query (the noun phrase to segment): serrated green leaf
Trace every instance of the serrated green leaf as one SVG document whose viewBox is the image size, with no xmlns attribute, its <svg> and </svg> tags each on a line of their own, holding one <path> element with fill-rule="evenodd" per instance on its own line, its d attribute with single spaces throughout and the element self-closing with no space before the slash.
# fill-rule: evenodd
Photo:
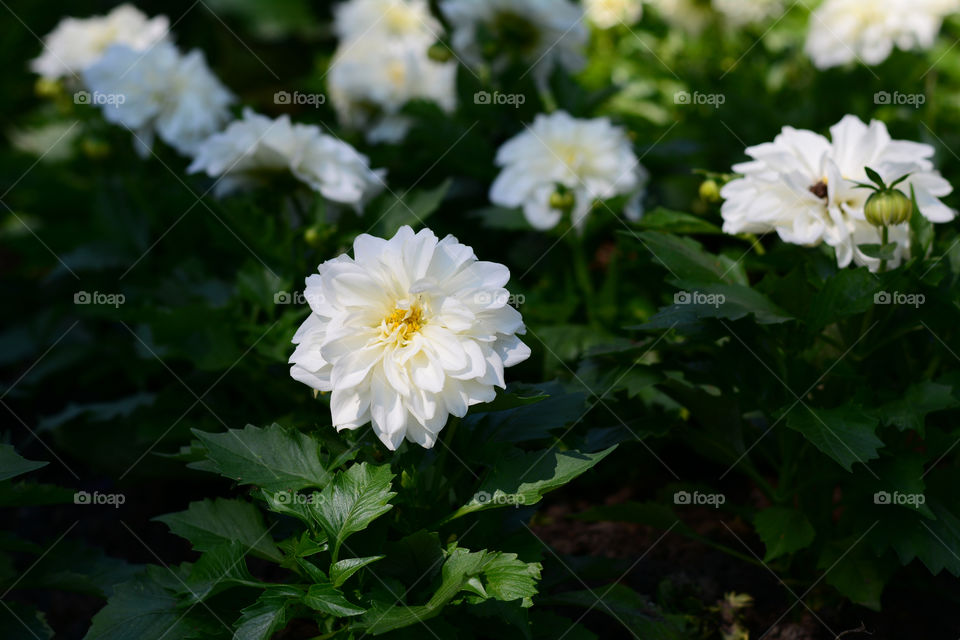
<svg viewBox="0 0 960 640">
<path fill-rule="evenodd" d="M 187 594 L 187 602 L 198 603 L 226 589 L 236 586 L 268 586 L 267 584 L 256 581 L 248 571 L 245 560 L 248 549 L 236 542 L 229 542 L 203 553 L 199 560 L 190 567 L 181 592 Z"/>
<path fill-rule="evenodd" d="M 232 640 L 270 640 L 275 632 L 283 629 L 287 623 L 287 610 L 302 598 L 304 593 L 301 589 L 287 585 L 269 587 L 261 595 L 255 603 L 243 609 L 242 614 L 235 624 L 236 628 Z"/>
<path fill-rule="evenodd" d="M 305 605 L 315 610 L 337 617 L 347 617 L 365 614 L 366 610 L 353 604 L 346 599 L 342 592 L 331 584 L 314 584 L 309 587 L 307 594 L 303 596 L 302 601 Z"/>
<path fill-rule="evenodd" d="M 756 290 L 746 286 L 721 284 L 697 285 L 690 283 L 678 283 L 686 289 L 679 292 L 675 298 L 678 302 L 658 312 L 651 320 L 637 328 L 645 330 L 662 329 L 669 329 L 675 326 L 693 324 L 705 318 L 736 320 L 752 315 L 758 324 L 774 324 L 786 322 L 793 319 L 790 315 Z"/>
<path fill-rule="evenodd" d="M 393 508 L 388 502 L 397 494 L 391 491 L 392 474 L 389 465 L 375 466 L 361 463 L 354 465 L 344 472 L 338 472 L 331 483 L 322 490 L 319 500 L 311 503 L 311 513 L 328 537 L 333 560 L 337 560 L 340 547 L 349 536 L 364 529 L 374 520 Z"/>
<path fill-rule="evenodd" d="M 636 225 L 641 228 L 679 234 L 721 234 L 721 229 L 703 218 L 687 213 L 670 210 L 660 206 L 653 210 L 645 213 Z"/>
<path fill-rule="evenodd" d="M 765 544 L 766 550 L 764 561 L 769 562 L 780 556 L 792 553 L 808 546 L 812 543 L 815 537 L 815 530 L 803 513 L 793 509 L 782 507 L 770 507 L 758 513 L 753 520 L 758 535 Z"/>
<path fill-rule="evenodd" d="M 879 421 L 876 417 L 853 405 L 847 405 L 834 409 L 815 409 L 802 405 L 794 408 L 787 416 L 786 423 L 788 427 L 801 433 L 822 452 L 834 460 L 848 471 L 852 471 L 852 465 L 857 462 L 865 463 L 880 456 L 876 450 L 885 444 L 874 434 Z"/>
<path fill-rule="evenodd" d="M 49 462 L 41 461 L 33 461 L 25 459 L 17 453 L 12 445 L 4 444 L 0 444 L 0 482 L 14 477 L 46 466 Z"/>
<path fill-rule="evenodd" d="M 339 587 L 354 574 L 361 569 L 385 557 L 387 557 L 382 555 L 359 558 L 352 558 L 340 560 L 332 565 L 330 569 L 330 579 L 334 587 Z"/>
<path fill-rule="evenodd" d="M 870 553 L 862 541 L 854 546 L 857 541 L 853 539 L 835 542 L 825 548 L 817 564 L 818 569 L 825 571 L 825 582 L 835 588 L 851 601 L 876 611 L 881 610 L 881 595 L 887 583 L 893 575 L 897 568 L 895 560 L 887 556 L 877 557 Z"/>
<path fill-rule="evenodd" d="M 636 234 L 623 232 L 623 234 L 635 239 L 652 254 L 655 263 L 663 265 L 676 280 L 703 284 L 718 283 L 749 285 L 744 269 L 738 262 L 724 256 L 712 254 L 706 251 L 701 244 L 689 238 L 676 236 L 658 231 L 649 231 Z"/>
<path fill-rule="evenodd" d="M 253 505 L 244 501 L 218 498 L 214 500 L 209 499 L 191 503 L 185 511 L 160 516 L 154 519 L 167 525 L 173 533 L 187 539 L 196 551 L 209 551 L 231 541 L 235 541 L 250 549 L 254 555 L 279 563 L 283 557 L 267 530 L 259 510 Z"/>
<path fill-rule="evenodd" d="M 922 436 L 925 431 L 925 419 L 928 414 L 937 411 L 955 408 L 960 406 L 960 402 L 953 396 L 953 388 L 947 385 L 939 384 L 929 381 L 925 381 L 911 385 L 902 396 L 881 406 L 878 411 L 882 424 L 894 426 L 901 431 L 910 430 L 916 431 Z"/>
</svg>

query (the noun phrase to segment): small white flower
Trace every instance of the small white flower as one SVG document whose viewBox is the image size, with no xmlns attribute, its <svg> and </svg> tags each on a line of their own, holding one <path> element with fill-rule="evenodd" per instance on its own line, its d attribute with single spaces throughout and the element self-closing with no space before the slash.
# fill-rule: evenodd
<svg viewBox="0 0 960 640">
<path fill-rule="evenodd" d="M 405 438 L 430 449 L 450 415 L 464 417 L 469 406 L 495 399 L 494 386 L 505 387 L 504 369 L 528 358 L 531 350 L 516 336 L 526 332 L 519 312 L 507 304 L 509 272 L 504 265 L 478 261 L 472 249 L 449 236 L 440 241 L 428 228 L 416 233 L 404 226 L 390 241 L 363 234 L 354 241 L 354 258 L 344 255 L 321 264 L 318 273 L 307 278 L 305 296 L 313 311 L 292 339 L 298 346 L 290 359 L 292 377 L 320 391 L 330 392 L 333 423 L 338 430 L 359 428 L 370 421 L 381 442 L 394 451 Z"/>
<path fill-rule="evenodd" d="M 356 129 L 364 129 L 368 142 L 398 142 L 405 136 L 411 123 L 400 111 L 409 102 L 415 99 L 431 100 L 447 112 L 452 111 L 456 105 L 456 66 L 453 62 L 439 63 L 429 58 L 425 47 L 414 47 L 402 42 L 391 42 L 370 34 L 360 38 L 342 43 L 334 57 L 327 78 L 328 92 L 339 119 L 344 126 Z"/>
<path fill-rule="evenodd" d="M 642 17 L 643 5 L 641 0 L 584 0 L 587 15 L 591 22 L 601 29 L 609 29 L 621 24 L 629 26 L 637 22 Z"/>
<path fill-rule="evenodd" d="M 753 23 L 757 23 L 776 18 L 782 15 L 785 11 L 784 0 L 712 0 L 713 8 L 721 14 L 726 22 L 735 27 L 740 27 Z"/>
<path fill-rule="evenodd" d="M 194 160 L 188 169 L 190 173 L 203 172 L 218 179 L 214 192 L 219 196 L 254 185 L 266 174 L 272 172 L 288 172 L 329 200 L 358 207 L 382 187 L 384 171 L 371 171 L 368 159 L 348 144 L 324 133 L 315 125 L 293 124 L 286 114 L 275 120 L 255 113 L 248 108 L 244 110 L 243 119 L 232 122 L 224 131 L 213 135 L 199 146 Z"/>
<path fill-rule="evenodd" d="M 428 3 L 424 0 L 350 0 L 334 7 L 334 29 L 340 41 L 349 41 L 367 36 L 372 36 L 394 41 L 398 40 L 411 41 L 412 46 L 427 47 L 438 39 L 443 27 L 430 12 Z"/>
<path fill-rule="evenodd" d="M 44 38 L 44 52 L 30 63 L 31 70 L 48 78 L 55 78 L 78 74 L 97 61 L 109 47 L 115 44 L 124 44 L 137 51 L 143 51 L 166 38 L 168 31 L 168 20 L 165 15 L 150 19 L 136 8 L 127 3 L 113 9 L 109 14 L 82 19 L 68 17 L 63 19 L 52 32 Z"/>
<path fill-rule="evenodd" d="M 551 207 L 550 199 L 560 184 L 574 195 L 572 221 L 578 228 L 582 226 L 595 201 L 641 192 L 647 180 L 647 173 L 640 164 L 623 129 L 613 125 L 608 118 L 576 119 L 565 112 L 559 111 L 549 115 L 539 115 L 528 129 L 505 143 L 498 152 L 495 163 L 503 169 L 491 187 L 490 198 L 493 203 L 505 207 L 523 207 L 525 216 L 533 227 L 545 230 L 556 226 L 562 218 L 562 212 Z M 626 212 L 629 218 L 637 219 L 641 213 L 636 207 L 628 207 Z"/>
<path fill-rule="evenodd" d="M 884 61 L 896 47 L 902 50 L 927 49 L 932 47 L 946 15 L 960 10 L 960 0 L 828 0 L 812 13 L 805 50 L 817 67 L 822 69 L 845 64 L 858 60 L 868 65 L 875 65 Z"/>
<path fill-rule="evenodd" d="M 136 133 L 141 153 L 145 154 L 152 145 L 154 131 L 165 142 L 184 154 L 191 154 L 198 144 L 222 127 L 229 118 L 229 105 L 234 98 L 209 69 L 202 53 L 197 49 L 183 56 L 171 42 L 163 42 L 144 52 L 139 52 L 123 45 L 116 45 L 109 48 L 100 60 L 85 71 L 84 80 L 90 90 L 113 99 L 103 105 L 104 117 L 110 122 L 121 125 Z"/>
<path fill-rule="evenodd" d="M 710 5 L 699 0 L 650 0 L 650 4 L 661 18 L 670 25 L 693 34 L 700 34 L 711 20 Z"/>
<path fill-rule="evenodd" d="M 866 222 L 863 208 L 871 190 L 857 187 L 855 182 L 870 183 L 864 168 L 875 169 L 887 183 L 909 173 L 910 177 L 897 187 L 908 195 L 913 186 L 921 214 L 934 223 L 951 221 L 957 214 L 938 199 L 952 192 L 951 185 L 934 169 L 930 159 L 935 151 L 930 145 L 892 139 L 882 121 L 873 121 L 868 125 L 849 114 L 831 128 L 832 141 L 814 132 L 785 127 L 773 142 L 748 148 L 746 152 L 753 160 L 734 166 L 732 170 L 744 176 L 728 183 L 720 193 L 726 200 L 722 206 L 723 230 L 729 234 L 775 232 L 786 242 L 807 246 L 823 243 L 835 248 L 839 267 L 846 267 L 852 262 L 877 270 L 880 261 L 864 255 L 857 245 L 881 243 L 880 230 Z M 894 267 L 910 254 L 908 224 L 890 227 L 890 242 L 897 244 L 896 258 L 889 264 Z"/>
<path fill-rule="evenodd" d="M 478 66 L 488 59 L 492 59 L 494 69 L 498 70 L 508 64 L 514 58 L 534 67 L 534 77 L 543 85 L 556 65 L 573 72 L 579 71 L 585 63 L 583 52 L 590 36 L 584 22 L 584 13 L 580 7 L 566 0 L 442 0 L 440 9 L 452 25 L 452 46 L 468 64 Z M 495 47 L 494 52 L 487 49 L 491 46 Z"/>
</svg>

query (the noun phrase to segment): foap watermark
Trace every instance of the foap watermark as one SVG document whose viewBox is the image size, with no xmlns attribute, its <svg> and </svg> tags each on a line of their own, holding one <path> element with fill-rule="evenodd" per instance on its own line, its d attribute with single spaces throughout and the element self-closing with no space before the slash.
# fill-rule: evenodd
<svg viewBox="0 0 960 640">
<path fill-rule="evenodd" d="M 920 493 L 902 493 L 898 491 L 890 492 L 884 491 L 874 492 L 873 501 L 875 505 L 890 505 L 909 506 L 917 508 L 925 504 L 926 500 L 924 494 Z"/>
<path fill-rule="evenodd" d="M 91 92 L 83 90 L 74 93 L 73 98 L 75 104 L 82 105 L 111 106 L 118 106 L 126 103 L 126 98 L 124 94 L 103 93 L 97 91 Z"/>
<path fill-rule="evenodd" d="M 74 504 L 81 505 L 109 505 L 118 508 L 125 503 L 126 499 L 125 495 L 121 493 L 111 494 L 95 491 L 92 493 L 85 491 L 79 491 L 74 494 L 73 498 Z"/>
<path fill-rule="evenodd" d="M 491 93 L 486 91 L 479 91 L 474 94 L 474 103 L 478 105 L 509 105 L 518 108 L 526 102 L 526 97 L 524 94 L 510 93 L 503 93 L 499 91 L 495 91 Z"/>
<path fill-rule="evenodd" d="M 493 494 L 485 491 L 479 491 L 472 497 L 472 502 L 481 505 L 511 505 L 517 508 L 522 505 L 526 504 L 524 496 L 517 494 L 506 494 L 501 492 L 497 492 Z"/>
<path fill-rule="evenodd" d="M 485 291 L 479 292 L 474 295 L 474 302 L 479 305 L 489 306 L 494 304 L 498 307 L 509 305 L 515 307 L 519 307 L 525 303 L 525 296 L 522 294 L 511 294 L 505 290 L 500 292 L 493 292 Z"/>
<path fill-rule="evenodd" d="M 874 94 L 874 104 L 879 105 L 910 106 L 914 108 L 918 108 L 926 103 L 926 97 L 923 93 L 910 94 L 902 93 L 898 91 L 891 92 L 883 91 L 879 91 Z"/>
<path fill-rule="evenodd" d="M 97 291 L 91 292 L 83 291 L 79 291 L 74 294 L 74 304 L 79 305 L 105 305 L 117 308 L 125 303 L 125 295 L 120 293 L 102 293 Z"/>
<path fill-rule="evenodd" d="M 721 105 L 725 104 L 726 98 L 724 94 L 710 94 L 698 92 L 679 91 L 674 94 L 674 103 L 678 105 L 708 105 L 718 110 Z"/>
<path fill-rule="evenodd" d="M 315 492 L 304 493 L 293 491 L 284 490 L 273 493 L 273 498 L 276 503 L 282 505 L 304 505 L 319 504 L 321 496 L 320 492 Z"/>
<path fill-rule="evenodd" d="M 690 506 L 696 505 L 701 506 L 711 506 L 717 509 L 726 502 L 726 498 L 724 494 L 720 493 L 702 493 L 698 491 L 689 492 L 687 491 L 678 491 L 674 493 L 673 500 L 675 505 Z"/>
<path fill-rule="evenodd" d="M 710 294 L 697 291 L 680 291 L 675 293 L 674 298 L 674 304 L 679 305 L 698 305 L 711 306 L 718 308 L 725 303 L 725 295 L 721 294 Z"/>
<path fill-rule="evenodd" d="M 326 98 L 325 94 L 319 93 L 306 93 L 298 91 L 289 92 L 287 91 L 279 91 L 274 94 L 274 103 L 277 105 L 299 105 L 310 106 L 317 108 L 326 103 Z"/>
<path fill-rule="evenodd" d="M 309 304 L 311 298 L 302 291 L 295 291 L 291 292 L 285 291 L 279 291 L 274 293 L 274 304 L 279 305 L 289 305 L 293 304 L 298 305 L 302 305 Z"/>
<path fill-rule="evenodd" d="M 874 294 L 874 304 L 879 305 L 898 305 L 911 306 L 918 308 L 925 303 L 925 294 L 902 293 L 897 291 L 893 292 L 881 291 Z"/>
</svg>

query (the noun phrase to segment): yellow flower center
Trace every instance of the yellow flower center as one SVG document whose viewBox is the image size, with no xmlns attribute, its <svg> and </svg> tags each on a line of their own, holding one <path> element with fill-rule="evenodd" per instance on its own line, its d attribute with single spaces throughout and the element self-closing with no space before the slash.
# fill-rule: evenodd
<svg viewBox="0 0 960 640">
<path fill-rule="evenodd" d="M 403 343 L 407 342 L 410 338 L 422 328 L 426 321 L 425 320 L 423 310 L 420 305 L 415 303 L 409 309 L 397 308 L 388 316 L 384 320 L 382 331 L 384 337 L 389 337 L 399 342 Z"/>
<path fill-rule="evenodd" d="M 407 72 L 406 67 L 403 62 L 394 60 L 388 63 L 387 70 L 387 75 L 390 82 L 396 87 L 401 87 L 406 82 L 407 76 Z"/>
<path fill-rule="evenodd" d="M 403 6 L 391 5 L 384 12 L 384 19 L 390 31 L 397 34 L 403 34 L 412 31 L 417 28 L 419 20 L 415 12 L 411 9 Z"/>
</svg>

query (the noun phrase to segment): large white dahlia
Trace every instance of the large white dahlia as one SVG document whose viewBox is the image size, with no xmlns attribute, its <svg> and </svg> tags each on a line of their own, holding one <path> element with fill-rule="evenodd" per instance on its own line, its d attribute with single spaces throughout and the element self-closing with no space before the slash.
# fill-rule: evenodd
<svg viewBox="0 0 960 640">
<path fill-rule="evenodd" d="M 428 228 L 416 233 L 404 226 L 389 241 L 363 234 L 354 241 L 354 258 L 344 255 L 321 264 L 318 273 L 307 278 L 304 295 L 313 311 L 292 339 L 298 345 L 290 360 L 292 377 L 320 391 L 330 392 L 333 423 L 338 430 L 359 428 L 370 421 L 381 442 L 394 451 L 405 438 L 430 449 L 450 415 L 464 417 L 469 406 L 495 399 L 495 386 L 504 387 L 504 369 L 528 358 L 530 350 L 517 336 L 526 332 L 519 312 L 508 304 L 509 269 L 496 263 L 478 261 L 472 249 L 450 235 L 440 241 Z"/>
<path fill-rule="evenodd" d="M 194 50 L 183 56 L 171 42 L 164 41 L 141 53 L 124 45 L 114 45 L 94 64 L 84 71 L 84 80 L 90 91 L 103 97 L 103 111 L 105 119 L 134 131 L 142 143 L 138 148 L 144 154 L 149 150 L 155 133 L 165 142 L 184 154 L 190 155 L 201 142 L 221 128 L 229 120 L 229 106 L 234 97 L 210 70 L 201 51 Z"/>
<path fill-rule="evenodd" d="M 41 55 L 30 62 L 30 70 L 49 78 L 78 74 L 97 61 L 109 47 L 115 44 L 124 44 L 136 51 L 143 51 L 166 38 L 168 31 L 168 20 L 166 16 L 158 16 L 151 19 L 130 4 L 123 4 L 115 8 L 107 15 L 84 18 L 64 18 L 43 40 L 44 49 Z"/>
<path fill-rule="evenodd" d="M 246 108 L 241 119 L 233 122 L 223 131 L 213 135 L 200 145 L 188 170 L 192 173 L 201 172 L 218 179 L 215 190 L 217 196 L 255 185 L 270 173 L 288 172 L 329 200 L 358 208 L 382 188 L 384 171 L 371 171 L 368 158 L 348 144 L 322 132 L 318 126 L 292 123 L 286 114 L 274 120 Z"/>
<path fill-rule="evenodd" d="M 468 64 L 479 65 L 486 60 L 492 60 L 495 71 L 509 63 L 511 58 L 519 59 L 532 67 L 534 76 L 542 85 L 557 65 L 569 71 L 580 71 L 585 61 L 583 53 L 589 38 L 589 31 L 584 23 L 585 13 L 581 7 L 566 0 L 443 0 L 439 7 L 452 26 L 451 42 L 454 49 Z"/>
<path fill-rule="evenodd" d="M 829 68 L 858 60 L 868 65 L 875 65 L 884 61 L 896 47 L 903 50 L 928 49 L 932 47 L 946 15 L 960 10 L 960 0 L 827 0 L 811 14 L 806 51 L 818 68 Z"/>
<path fill-rule="evenodd" d="M 571 214 L 573 225 L 581 227 L 595 202 L 624 194 L 634 196 L 633 203 L 625 209 L 629 218 L 636 219 L 642 212 L 638 204 L 647 179 L 647 172 L 639 163 L 626 132 L 622 128 L 614 126 L 608 118 L 576 119 L 561 110 L 548 115 L 538 115 L 532 126 L 508 141 L 498 151 L 495 163 L 503 169 L 491 187 L 490 198 L 493 203 L 505 207 L 522 207 L 527 220 L 536 228 L 545 230 L 555 227 L 561 220 L 564 212 L 552 206 L 551 201 L 559 186 L 573 195 Z"/>
<path fill-rule="evenodd" d="M 832 141 L 814 132 L 787 127 L 771 142 L 748 148 L 746 152 L 753 160 L 733 166 L 733 170 L 743 176 L 728 183 L 720 193 L 726 200 L 722 206 L 723 230 L 729 234 L 775 232 L 786 242 L 808 246 L 825 243 L 835 249 L 839 266 L 846 267 L 852 262 L 876 270 L 881 262 L 864 254 L 858 245 L 881 243 L 880 229 L 867 223 L 863 208 L 871 190 L 857 187 L 855 182 L 870 183 L 864 168 L 875 169 L 887 183 L 908 174 L 909 178 L 897 187 L 908 194 L 913 186 L 921 214 L 934 223 L 951 221 L 957 214 L 938 199 L 952 192 L 952 187 L 934 168 L 930 160 L 935 150 L 927 144 L 892 139 L 882 121 L 871 121 L 869 125 L 849 114 L 830 129 Z M 909 225 L 903 224 L 890 228 L 890 242 L 897 244 L 896 257 L 889 265 L 894 267 L 910 254 Z"/>
</svg>

